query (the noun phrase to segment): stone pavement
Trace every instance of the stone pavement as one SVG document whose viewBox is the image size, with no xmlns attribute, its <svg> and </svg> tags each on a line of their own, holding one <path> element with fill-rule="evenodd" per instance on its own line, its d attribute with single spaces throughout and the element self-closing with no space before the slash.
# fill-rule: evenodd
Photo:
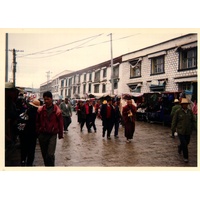
<svg viewBox="0 0 200 200">
<path fill-rule="evenodd" d="M 191 137 L 191 141 L 189 145 L 189 163 L 184 163 L 182 156 L 177 153 L 177 146 L 179 143 L 178 137 L 174 138 L 175 139 L 170 138 L 170 127 L 164 126 L 160 124 L 156 124 L 140 121 L 136 121 L 136 128 L 133 139 L 131 143 L 126 143 L 126 140 L 124 136 L 124 130 L 121 125 L 119 129 L 119 138 L 115 139 L 112 131 L 111 140 L 107 140 L 107 138 L 102 138 L 102 127 L 100 118 L 96 120 L 97 128 L 97 132 L 87 133 L 86 127 L 83 128 L 83 132 L 80 132 L 80 128 L 77 122 L 77 116 L 73 112 L 72 123 L 69 127 L 69 132 L 65 134 L 64 139 L 57 141 L 55 165 L 58 167 L 197 167 L 197 134 L 193 133 Z M 6 161 L 7 166 L 19 166 L 19 148 Z M 34 165 L 37 167 L 42 167 L 44 166 L 40 151 L 39 144 L 37 144 Z"/>
</svg>

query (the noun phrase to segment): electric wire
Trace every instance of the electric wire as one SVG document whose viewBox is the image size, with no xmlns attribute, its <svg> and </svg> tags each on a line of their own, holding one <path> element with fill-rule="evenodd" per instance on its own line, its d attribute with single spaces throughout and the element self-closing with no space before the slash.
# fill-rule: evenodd
<svg viewBox="0 0 200 200">
<path fill-rule="evenodd" d="M 98 43 L 82 46 L 83 45 L 98 37 L 102 35 L 103 34 L 98 34 L 100 35 L 96 35 L 91 37 L 76 41 L 66 44 L 55 47 L 48 49 L 37 52 L 24 55 L 20 56 L 18 56 L 18 58 L 22 58 L 23 56 L 23 58 L 27 56 L 38 54 L 52 54 L 54 55 L 49 55 L 40 57 L 36 57 L 30 58 L 30 57 L 27 59 L 38 59 L 50 57 L 58 55 L 72 50 L 84 48 L 90 47 L 106 43 L 110 42 L 110 40 L 108 40 Z M 92 38 L 90 40 L 83 43 L 72 48 L 67 49 L 63 50 L 53 51 L 54 52 L 49 52 L 47 51 L 52 50 L 58 48 L 75 43 L 85 40 L 90 39 L 88 38 Z M 135 36 L 141 33 L 136 33 L 138 34 L 135 34 L 123 37 L 116 39 L 112 40 L 115 41 L 120 40 Z M 46 51 L 48 52 L 45 52 Z"/>
<path fill-rule="evenodd" d="M 79 40 L 75 41 L 62 45 L 54 47 L 44 50 L 32 53 L 26 54 L 27 55 L 18 56 L 18 58 L 25 57 L 26 56 L 33 55 L 45 52 L 46 51 L 53 50 L 54 49 L 63 47 L 69 45 L 79 42 L 92 38 L 94 38 L 95 36 L 95 38 L 100 36 L 103 34 L 100 34 L 93 36 Z"/>
</svg>

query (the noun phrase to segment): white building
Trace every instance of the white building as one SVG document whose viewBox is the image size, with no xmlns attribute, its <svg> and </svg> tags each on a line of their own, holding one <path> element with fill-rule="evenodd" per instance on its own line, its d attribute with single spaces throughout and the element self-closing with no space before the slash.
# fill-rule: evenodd
<svg viewBox="0 0 200 200">
<path fill-rule="evenodd" d="M 113 59 L 113 88 L 115 96 L 124 93 L 136 93 L 159 92 L 170 91 L 168 92 L 186 91 L 190 91 L 197 99 L 197 34 L 188 34 L 179 37 L 132 52 L 123 55 Z M 93 94 L 96 96 L 100 96 L 104 94 L 112 94 L 111 73 L 111 61 L 109 60 L 99 64 L 74 72 L 68 73 L 64 73 L 61 75 L 57 75 L 57 82 L 55 79 L 51 87 L 55 90 L 51 90 L 54 94 L 62 98 L 66 97 L 75 98 L 87 98 L 89 94 Z M 49 87 L 47 83 L 42 85 L 41 86 L 42 92 Z"/>
<path fill-rule="evenodd" d="M 197 95 L 197 34 L 188 34 L 180 37 L 174 38 L 170 40 L 129 53 L 122 56 L 122 62 L 120 66 L 120 74 L 119 91 L 124 93 L 133 92 L 141 92 L 141 93 L 157 91 L 168 91 L 172 92 L 188 90 L 193 91 L 194 95 Z"/>
</svg>

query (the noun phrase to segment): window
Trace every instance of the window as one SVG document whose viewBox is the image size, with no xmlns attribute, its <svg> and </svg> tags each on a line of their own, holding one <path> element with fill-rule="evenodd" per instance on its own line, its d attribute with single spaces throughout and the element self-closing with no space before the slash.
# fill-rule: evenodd
<svg viewBox="0 0 200 200">
<path fill-rule="evenodd" d="M 99 84 L 95 85 L 94 86 L 94 93 L 99 93 Z"/>
<path fill-rule="evenodd" d="M 138 86 L 138 84 L 131 84 L 129 85 L 128 85 L 130 89 L 130 92 L 140 93 L 141 91 L 141 87 Z"/>
<path fill-rule="evenodd" d="M 73 86 L 73 94 L 77 93 L 76 92 L 76 86 Z"/>
<path fill-rule="evenodd" d="M 91 93 L 91 83 L 89 83 L 88 88 L 88 93 Z"/>
<path fill-rule="evenodd" d="M 76 81 L 76 75 L 74 75 L 74 82 L 73 82 L 75 85 Z"/>
<path fill-rule="evenodd" d="M 106 91 L 106 84 L 103 84 L 102 87 L 102 93 L 105 93 Z"/>
<path fill-rule="evenodd" d="M 193 68 L 197 68 L 197 48 L 192 48 L 194 49 L 185 50 L 180 52 L 180 64 L 179 68 L 180 70 L 185 69 Z"/>
<path fill-rule="evenodd" d="M 118 81 L 114 80 L 114 89 L 118 89 Z"/>
<path fill-rule="evenodd" d="M 191 82 L 186 82 L 178 84 L 178 90 L 181 91 L 187 90 L 191 90 Z"/>
<path fill-rule="evenodd" d="M 96 72 L 95 73 L 95 80 L 93 81 L 97 82 L 100 81 L 100 70 Z"/>
<path fill-rule="evenodd" d="M 106 68 L 104 69 L 103 70 L 103 78 L 107 77 L 107 68 Z"/>
<path fill-rule="evenodd" d="M 84 74 L 84 81 L 86 81 L 86 74 Z"/>
<path fill-rule="evenodd" d="M 86 91 L 86 84 L 84 84 L 83 87 L 83 92 L 85 95 Z"/>
<path fill-rule="evenodd" d="M 92 73 L 90 73 L 89 76 L 89 81 L 92 81 Z"/>
<path fill-rule="evenodd" d="M 78 90 L 77 93 L 80 94 L 80 86 L 78 86 Z"/>
<path fill-rule="evenodd" d="M 61 80 L 61 87 L 64 87 L 64 80 Z"/>
<path fill-rule="evenodd" d="M 130 78 L 139 77 L 141 76 L 141 62 L 138 60 L 133 60 L 135 61 L 131 61 L 130 64 Z"/>
<path fill-rule="evenodd" d="M 68 86 L 71 86 L 72 84 L 72 78 L 70 78 L 68 84 L 69 82 Z"/>
<path fill-rule="evenodd" d="M 68 97 L 71 97 L 71 89 L 68 89 Z"/>
<path fill-rule="evenodd" d="M 164 73 L 164 56 L 162 56 L 158 57 L 152 58 L 152 62 L 150 63 L 152 63 L 151 68 L 151 74 L 157 74 Z"/>
<path fill-rule="evenodd" d="M 113 77 L 115 78 L 119 77 L 119 66 L 115 66 L 113 69 Z"/>
</svg>

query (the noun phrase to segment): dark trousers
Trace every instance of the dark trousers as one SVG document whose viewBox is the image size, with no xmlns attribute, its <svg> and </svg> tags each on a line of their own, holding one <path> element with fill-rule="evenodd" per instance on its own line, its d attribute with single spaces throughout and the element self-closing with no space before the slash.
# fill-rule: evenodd
<svg viewBox="0 0 200 200">
<path fill-rule="evenodd" d="M 188 159 L 188 145 L 190 142 L 190 135 L 184 135 L 178 134 L 178 135 L 180 142 L 180 146 L 179 144 L 180 153 L 182 150 L 183 154 L 183 157 L 186 159 Z"/>
<path fill-rule="evenodd" d="M 83 128 L 83 127 L 86 122 L 86 119 L 82 118 L 80 124 L 81 132 Z"/>
<path fill-rule="evenodd" d="M 88 113 L 86 116 L 86 126 L 89 133 L 91 126 L 90 128 L 91 121 L 91 117 Z"/>
<path fill-rule="evenodd" d="M 92 113 L 91 118 L 90 125 L 90 129 L 92 126 L 95 131 L 96 131 L 96 124 L 95 126 L 96 114 L 94 113 Z"/>
<path fill-rule="evenodd" d="M 118 120 L 114 122 L 114 135 L 117 136 L 118 135 L 119 125 L 119 121 Z"/>
<path fill-rule="evenodd" d="M 103 120 L 103 135 L 104 137 L 107 130 L 107 137 L 110 137 L 110 135 L 112 131 L 114 124 L 113 120 L 111 118 L 107 118 Z"/>
<path fill-rule="evenodd" d="M 24 132 L 22 133 L 21 133 L 19 137 L 20 139 L 21 156 L 21 163 L 22 163 L 26 166 L 33 166 L 34 159 L 35 157 L 35 153 L 36 141 L 37 139 L 36 134 L 33 134 Z"/>
<path fill-rule="evenodd" d="M 63 117 L 64 131 L 67 131 L 68 128 L 72 121 L 71 122 L 71 117 Z"/>
<path fill-rule="evenodd" d="M 47 134 L 40 134 L 38 137 L 41 150 L 41 151 L 45 166 L 55 166 L 55 153 L 57 138 L 57 134 L 54 134 L 54 135 L 46 133 Z"/>
</svg>

